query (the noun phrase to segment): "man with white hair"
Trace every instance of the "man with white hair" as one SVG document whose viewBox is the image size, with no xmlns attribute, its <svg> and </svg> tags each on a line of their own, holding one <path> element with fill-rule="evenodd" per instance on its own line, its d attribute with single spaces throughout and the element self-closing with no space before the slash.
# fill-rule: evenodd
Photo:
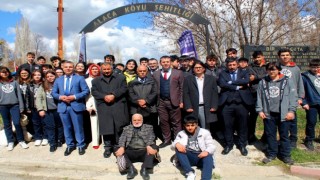
<svg viewBox="0 0 320 180">
<path fill-rule="evenodd" d="M 114 152 L 117 157 L 124 156 L 126 162 L 126 166 L 128 170 L 127 179 L 133 179 L 137 175 L 137 171 L 132 163 L 137 162 L 143 162 L 140 172 L 140 174 L 144 180 L 150 180 L 149 172 L 153 169 L 155 157 L 158 151 L 158 147 L 155 143 L 155 137 L 152 125 L 143 124 L 143 116 L 140 114 L 134 114 L 132 117 L 132 124 L 129 125 L 123 128 L 123 132 L 119 139 L 119 149 Z"/>
</svg>

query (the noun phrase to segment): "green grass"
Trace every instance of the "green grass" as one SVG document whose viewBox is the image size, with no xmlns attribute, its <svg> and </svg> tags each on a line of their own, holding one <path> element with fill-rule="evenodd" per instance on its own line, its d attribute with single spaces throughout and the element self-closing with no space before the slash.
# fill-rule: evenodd
<svg viewBox="0 0 320 180">
<path fill-rule="evenodd" d="M 315 151 L 311 152 L 312 151 L 307 151 L 304 145 L 302 144 L 305 137 L 305 133 L 306 119 L 305 110 L 301 109 L 297 109 L 298 127 L 298 143 L 297 141 L 298 148 L 291 151 L 292 159 L 297 163 L 302 163 L 313 162 L 320 163 L 320 144 L 318 143 L 314 143 L 315 147 Z M 260 118 L 257 119 L 256 136 L 261 137 L 263 133 L 263 120 Z M 316 129 L 316 137 L 319 137 L 320 133 L 320 123 L 318 122 L 315 129 Z M 271 162 L 270 165 L 278 165 L 282 164 L 282 162 L 278 160 Z"/>
</svg>

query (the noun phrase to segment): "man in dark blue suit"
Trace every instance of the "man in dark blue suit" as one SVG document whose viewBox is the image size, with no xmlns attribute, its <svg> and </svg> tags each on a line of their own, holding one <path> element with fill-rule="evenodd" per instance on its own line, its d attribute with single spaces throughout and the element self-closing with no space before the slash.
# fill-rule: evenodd
<svg viewBox="0 0 320 180">
<path fill-rule="evenodd" d="M 224 132 L 226 144 L 221 154 L 227 155 L 232 149 L 234 144 L 233 138 L 234 128 L 237 127 L 237 133 L 239 137 L 239 143 L 237 144 L 240 151 L 243 156 L 247 156 L 248 152 L 246 148 L 247 138 L 247 132 L 248 130 L 247 125 L 248 111 L 247 107 L 254 104 L 253 98 L 249 89 L 248 88 L 249 78 L 249 74 L 246 70 L 242 70 L 238 69 L 238 63 L 236 58 L 228 58 L 226 61 L 227 69 L 221 72 L 219 76 L 219 84 L 221 88 L 219 102 L 219 104 L 222 108 L 222 117 L 225 124 L 225 132 Z"/>
<path fill-rule="evenodd" d="M 67 156 L 70 155 L 72 151 L 76 149 L 76 145 L 79 151 L 79 155 L 83 155 L 85 152 L 84 131 L 83 128 L 83 112 L 86 108 L 85 103 L 85 98 L 89 93 L 89 89 L 83 77 L 78 75 L 74 74 L 74 64 L 70 61 L 66 61 L 63 66 L 63 70 L 65 75 L 58 78 L 54 83 L 52 91 L 52 95 L 55 99 L 59 100 L 57 112 L 59 113 L 63 124 L 65 137 L 67 148 L 63 155 Z M 77 143 L 75 145 L 74 136 L 75 138 Z M 76 134 L 74 135 L 73 132 Z"/>
</svg>

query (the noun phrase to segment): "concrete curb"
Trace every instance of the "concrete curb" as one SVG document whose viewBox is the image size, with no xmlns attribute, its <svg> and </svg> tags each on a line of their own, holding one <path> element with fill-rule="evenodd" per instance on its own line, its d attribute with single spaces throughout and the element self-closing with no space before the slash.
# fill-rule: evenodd
<svg viewBox="0 0 320 180">
<path fill-rule="evenodd" d="M 290 169 L 291 173 L 293 174 L 305 176 L 309 177 L 318 178 L 320 179 L 320 169 L 318 168 L 303 167 L 301 166 L 291 166 Z"/>
</svg>

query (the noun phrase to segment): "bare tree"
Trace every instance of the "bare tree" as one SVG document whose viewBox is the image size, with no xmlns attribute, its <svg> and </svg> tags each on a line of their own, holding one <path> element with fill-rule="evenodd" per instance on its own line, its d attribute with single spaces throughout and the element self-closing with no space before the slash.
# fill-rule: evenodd
<svg viewBox="0 0 320 180">
<path fill-rule="evenodd" d="M 224 56 L 225 49 L 229 47 L 234 47 L 241 50 L 244 45 L 312 45 L 313 42 L 319 39 L 319 35 L 315 36 L 314 34 L 319 32 L 319 2 L 312 0 L 186 0 L 182 1 L 174 0 L 160 0 L 162 1 L 147 0 L 147 2 L 158 2 L 171 4 L 186 8 L 206 18 L 211 22 L 210 37 L 211 51 L 215 53 L 222 60 Z M 153 25 L 155 29 L 159 29 L 162 34 L 162 38 L 166 38 L 174 40 L 178 39 L 182 32 L 187 29 L 192 30 L 196 43 L 198 54 L 203 56 L 206 54 L 205 29 L 203 26 L 193 24 L 189 21 L 170 14 L 169 13 L 151 13 L 146 17 L 152 19 Z"/>
<path fill-rule="evenodd" d="M 23 16 L 21 20 L 16 26 L 16 31 L 15 48 L 14 52 L 16 60 L 16 63 L 19 65 L 23 63 L 24 63 L 24 57 L 25 57 L 27 52 L 33 50 L 32 43 L 32 37 L 28 22 Z"/>
<path fill-rule="evenodd" d="M 11 68 L 10 66 L 10 62 L 11 62 L 13 57 L 13 53 L 7 42 L 5 40 L 1 39 L 0 42 L 0 63 L 3 67 L 4 66 Z"/>
<path fill-rule="evenodd" d="M 107 48 L 109 53 L 115 56 L 115 63 L 122 63 L 123 58 L 120 48 L 117 46 L 108 46 Z"/>
</svg>

